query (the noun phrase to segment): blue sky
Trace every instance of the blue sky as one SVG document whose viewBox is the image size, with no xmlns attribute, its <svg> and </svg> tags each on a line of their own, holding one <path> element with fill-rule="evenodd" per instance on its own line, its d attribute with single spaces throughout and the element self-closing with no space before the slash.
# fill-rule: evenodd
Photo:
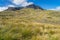
<svg viewBox="0 0 60 40">
<path fill-rule="evenodd" d="M 28 4 L 28 2 L 33 2 L 35 5 L 37 5 L 45 9 L 60 9 L 60 0 L 28 0 L 28 2 L 27 3 L 25 2 L 26 4 Z M 0 7 L 4 7 L 9 5 L 14 4 L 12 1 L 14 1 L 14 0 L 0 0 Z M 26 2 L 27 0 L 25 0 Z M 19 0 L 22 1 L 22 0 Z M 17 1 L 19 1 L 17 0 Z M 19 4 L 19 2 L 18 3 Z M 15 0 L 16 1 L 16 0 Z M 24 0 L 23 1 L 24 1 Z M 15 2 L 16 3 L 16 2 Z"/>
<path fill-rule="evenodd" d="M 34 1 L 30 0 L 31 1 L 35 3 L 35 4 L 40 6 L 46 9 L 56 8 L 56 7 L 60 6 L 60 0 L 32 0 Z"/>
</svg>

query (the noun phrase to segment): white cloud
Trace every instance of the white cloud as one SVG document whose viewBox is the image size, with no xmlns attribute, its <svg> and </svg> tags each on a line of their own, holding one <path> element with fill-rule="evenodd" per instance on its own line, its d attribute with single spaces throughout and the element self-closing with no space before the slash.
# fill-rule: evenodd
<svg viewBox="0 0 60 40">
<path fill-rule="evenodd" d="M 27 3 L 28 2 L 22 3 L 21 7 L 22 6 L 24 7 L 32 4 L 33 4 L 33 2 Z"/>
<path fill-rule="evenodd" d="M 27 6 L 28 5 L 33 4 L 33 2 L 27 2 L 27 0 L 13 0 L 12 2 L 17 5 L 23 6 Z"/>
<path fill-rule="evenodd" d="M 0 7 L 0 12 L 5 10 L 9 8 L 7 7 L 16 7 L 13 5 L 9 5 L 5 7 Z"/>
<path fill-rule="evenodd" d="M 49 10 L 60 11 L 60 6 L 58 6 L 58 7 L 50 9 L 47 10 Z"/>
<path fill-rule="evenodd" d="M 0 7 L 0 12 L 5 10 L 9 8 L 7 7 Z"/>
<path fill-rule="evenodd" d="M 14 3 L 17 5 L 19 5 L 27 1 L 25 0 L 13 0 L 13 4 Z"/>
<path fill-rule="evenodd" d="M 6 7 L 15 7 L 15 5 L 9 5 Z"/>
<path fill-rule="evenodd" d="M 0 7 L 0 12 L 5 10 L 9 8 L 8 7 L 16 7 L 17 4 L 17 6 L 23 6 L 23 7 L 27 6 L 31 4 L 33 4 L 33 2 L 27 2 L 27 0 L 9 0 L 12 4 L 13 2 L 13 4 L 8 5 L 7 6 L 7 7 Z M 14 5 L 12 5 L 14 4 L 16 5 Z"/>
</svg>

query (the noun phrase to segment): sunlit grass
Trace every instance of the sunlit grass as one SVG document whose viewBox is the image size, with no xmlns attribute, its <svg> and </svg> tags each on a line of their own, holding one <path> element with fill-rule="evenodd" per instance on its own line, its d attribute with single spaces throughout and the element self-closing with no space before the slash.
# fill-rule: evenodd
<svg viewBox="0 0 60 40">
<path fill-rule="evenodd" d="M 9 11 L 1 12 L 0 15 L 0 40 L 60 40 L 60 24 L 59 26 L 60 22 L 60 15 L 59 17 L 60 13 L 60 12 L 48 11 L 42 10 L 44 11 L 37 9 L 37 10 L 26 8 L 28 9 L 24 9 L 16 11 Z M 57 14 L 57 15 L 56 16 L 56 14 Z"/>
</svg>

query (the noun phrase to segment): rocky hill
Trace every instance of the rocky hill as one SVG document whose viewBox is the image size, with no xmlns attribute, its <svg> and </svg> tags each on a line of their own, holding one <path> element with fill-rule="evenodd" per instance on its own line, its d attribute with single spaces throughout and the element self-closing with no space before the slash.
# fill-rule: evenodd
<svg viewBox="0 0 60 40">
<path fill-rule="evenodd" d="M 20 10 L 24 8 L 28 8 L 37 9 L 44 10 L 44 9 L 36 5 L 32 4 L 30 5 L 29 5 L 25 7 L 10 7 L 5 11 L 13 11 Z"/>
</svg>

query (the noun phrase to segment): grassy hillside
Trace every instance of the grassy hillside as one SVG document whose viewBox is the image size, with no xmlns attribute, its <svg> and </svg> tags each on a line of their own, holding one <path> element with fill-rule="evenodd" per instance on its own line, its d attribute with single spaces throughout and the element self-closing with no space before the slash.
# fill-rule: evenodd
<svg viewBox="0 0 60 40">
<path fill-rule="evenodd" d="M 60 40 L 60 12 L 51 11 L 43 10 L 43 11 L 39 9 L 33 10 L 35 9 L 27 8 L 28 9 L 23 8 L 25 9 L 14 11 L 8 11 L 0 12 L 0 40 Z"/>
</svg>

